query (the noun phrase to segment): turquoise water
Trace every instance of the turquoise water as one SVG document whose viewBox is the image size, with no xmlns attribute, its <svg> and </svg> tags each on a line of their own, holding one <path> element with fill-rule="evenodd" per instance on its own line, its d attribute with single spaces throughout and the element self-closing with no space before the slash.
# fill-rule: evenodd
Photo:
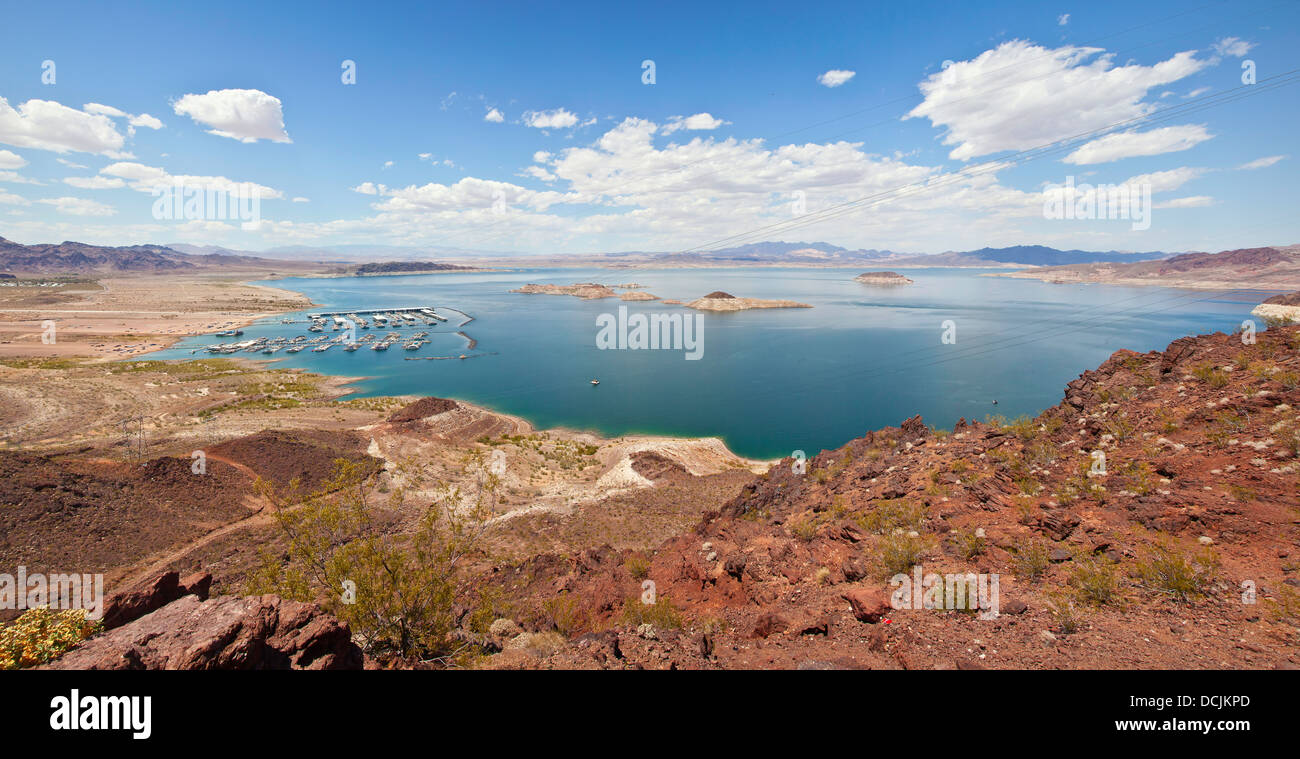
<svg viewBox="0 0 1300 759">
<path fill-rule="evenodd" d="M 928 424 L 949 428 L 959 417 L 1034 414 L 1060 401 L 1065 384 L 1121 348 L 1157 351 L 1183 335 L 1235 330 L 1266 294 L 1063 284 L 982 276 L 978 270 L 929 269 L 904 271 L 916 284 L 893 288 L 864 286 L 853 281 L 858 269 L 750 269 L 613 270 L 603 269 L 524 269 L 487 273 L 329 279 L 292 278 L 264 283 L 302 292 L 321 305 L 312 311 L 428 305 L 458 309 L 475 317 L 463 330 L 479 343 L 471 352 L 456 331 L 457 318 L 430 334 L 432 342 L 413 354 L 396 345 L 387 351 L 277 353 L 275 365 L 362 378 L 355 396 L 414 394 L 459 398 L 528 419 L 538 426 L 592 430 L 608 435 L 632 433 L 722 437 L 737 454 L 765 458 L 835 447 L 868 431 L 921 413 Z M 700 313 L 682 306 L 509 293 L 527 282 L 566 284 L 585 281 L 613 284 L 635 282 L 657 296 L 688 301 L 718 289 L 742 297 L 793 299 L 813 307 L 703 314 L 703 351 L 699 360 L 686 360 L 681 350 L 598 350 L 596 318 L 626 305 L 629 313 Z M 246 329 L 244 337 L 308 334 L 305 324 L 281 324 L 277 316 Z M 188 339 L 157 358 L 190 358 L 192 348 L 233 339 L 207 337 Z M 407 356 L 453 356 L 473 354 L 470 360 L 406 361 Z M 942 344 L 945 320 L 955 323 L 956 344 Z M 435 329 L 424 325 L 397 330 L 405 334 Z"/>
</svg>

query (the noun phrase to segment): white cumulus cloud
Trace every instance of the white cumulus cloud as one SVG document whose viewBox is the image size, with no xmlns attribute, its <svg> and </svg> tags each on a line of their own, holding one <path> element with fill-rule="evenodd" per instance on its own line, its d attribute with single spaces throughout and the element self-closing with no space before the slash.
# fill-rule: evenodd
<svg viewBox="0 0 1300 759">
<path fill-rule="evenodd" d="M 92 113 L 69 107 L 54 101 L 31 99 L 14 109 L 5 98 L 0 97 L 0 143 L 63 153 L 74 151 L 93 153 L 114 157 L 129 157 L 121 151 L 126 137 L 117 130 L 110 118 L 101 113 Z"/>
<path fill-rule="evenodd" d="M 256 193 L 260 199 L 277 199 L 283 197 L 283 193 L 272 188 L 254 183 L 235 181 L 222 176 L 182 175 L 172 175 L 164 169 L 133 162 L 118 162 L 100 169 L 100 174 L 107 177 L 116 177 L 125 180 L 130 188 L 142 192 L 152 193 L 157 187 L 180 185 L 185 188 L 195 188 L 220 192 L 235 193 Z"/>
<path fill-rule="evenodd" d="M 1227 56 L 1238 57 L 1244 57 L 1256 44 L 1234 37 L 1226 37 L 1217 41 L 1213 44 L 1213 48 L 1218 54 Z"/>
<path fill-rule="evenodd" d="M 1100 48 L 1068 46 L 1050 50 L 1023 40 L 1012 40 L 969 60 L 957 62 L 922 81 L 919 86 L 926 99 L 904 118 L 928 118 L 934 126 L 946 129 L 943 143 L 955 146 L 948 156 L 960 161 L 1008 150 L 1023 150 L 1141 117 L 1155 109 L 1143 100 L 1149 90 L 1184 78 L 1204 68 L 1208 62 L 1196 58 L 1193 51 L 1181 52 L 1151 66 L 1132 64 L 1115 67 L 1112 56 Z"/>
<path fill-rule="evenodd" d="M 730 123 L 714 117 L 710 113 L 704 112 L 685 117 L 677 116 L 671 117 L 668 122 L 662 129 L 662 133 L 666 135 L 682 129 L 696 131 L 713 130 L 723 125 Z"/>
<path fill-rule="evenodd" d="M 66 178 L 62 181 L 71 186 L 83 189 L 111 189 L 120 188 L 125 186 L 125 182 L 122 178 L 101 176 L 81 177 L 76 176 Z"/>
<path fill-rule="evenodd" d="M 832 69 L 823 73 L 817 77 L 817 81 L 824 86 L 832 88 L 837 87 L 849 81 L 856 75 L 856 71 L 848 70 Z"/>
<path fill-rule="evenodd" d="M 163 128 L 163 122 L 155 117 L 148 114 L 137 114 L 129 117 L 128 122 L 132 127 L 142 127 L 157 130 Z"/>
<path fill-rule="evenodd" d="M 274 142 L 287 143 L 292 142 L 285 130 L 282 103 L 278 98 L 256 89 L 224 89 L 210 91 L 204 94 L 186 94 L 173 104 L 174 111 L 179 115 L 187 115 L 197 123 L 210 127 L 209 133 L 249 143 L 264 139 Z"/>
<path fill-rule="evenodd" d="M 1154 209 L 1166 209 L 1189 208 L 1205 207 L 1213 204 L 1213 198 L 1208 196 L 1190 196 L 1188 197 L 1178 198 L 1160 202 L 1153 205 Z"/>
<path fill-rule="evenodd" d="M 484 116 L 484 121 L 495 123 L 500 123 L 504 121 L 504 115 L 498 108 L 490 108 Z"/>
<path fill-rule="evenodd" d="M 1129 131 L 1110 134 L 1089 142 L 1078 148 L 1062 159 L 1066 163 L 1079 165 L 1104 163 L 1137 156 L 1149 156 L 1186 150 L 1213 138 L 1204 125 L 1181 125 L 1153 129 L 1145 132 Z"/>
<path fill-rule="evenodd" d="M 0 150 L 0 169 L 17 169 L 26 166 L 28 162 L 16 153 L 8 150 Z"/>
<path fill-rule="evenodd" d="M 523 121 L 526 126 L 542 129 L 559 129 L 571 127 L 578 123 L 577 116 L 563 108 L 558 108 L 550 111 L 528 111 L 523 114 Z"/>
<path fill-rule="evenodd" d="M 110 216 L 115 214 L 116 210 L 111 206 L 96 201 L 72 197 L 61 197 L 50 199 L 43 199 L 36 201 L 39 203 L 54 206 L 59 213 L 78 216 Z"/>
</svg>

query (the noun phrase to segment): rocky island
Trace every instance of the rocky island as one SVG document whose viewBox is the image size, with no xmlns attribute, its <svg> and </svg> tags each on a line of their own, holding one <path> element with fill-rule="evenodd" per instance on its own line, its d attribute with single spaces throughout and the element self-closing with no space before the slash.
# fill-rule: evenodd
<svg viewBox="0 0 1300 759">
<path fill-rule="evenodd" d="M 859 275 L 853 279 L 861 284 L 876 285 L 897 285 L 912 284 L 914 280 L 892 271 L 882 271 L 878 272 L 867 272 Z"/>
<path fill-rule="evenodd" d="M 516 293 L 558 295 L 568 295 L 584 299 L 599 299 L 613 297 L 617 297 L 625 301 L 642 301 L 657 300 L 658 296 L 649 293 L 638 291 L 631 291 L 620 294 L 608 286 L 602 284 L 588 282 L 569 285 L 535 284 L 530 283 L 509 292 Z M 620 289 L 626 285 L 619 285 Z"/>
<path fill-rule="evenodd" d="M 685 304 L 687 307 L 702 310 L 723 312 L 767 308 L 811 308 L 811 305 L 789 300 L 768 300 L 749 298 L 742 298 L 720 291 L 715 291 L 695 300 Z"/>
</svg>

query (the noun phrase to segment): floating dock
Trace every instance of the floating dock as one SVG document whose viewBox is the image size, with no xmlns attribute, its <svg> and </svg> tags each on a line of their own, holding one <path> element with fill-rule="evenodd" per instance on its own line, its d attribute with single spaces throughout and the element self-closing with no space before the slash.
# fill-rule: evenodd
<svg viewBox="0 0 1300 759">
<path fill-rule="evenodd" d="M 306 318 L 314 320 L 332 319 L 336 321 L 350 317 L 362 317 L 369 316 L 373 318 L 378 317 L 389 320 L 396 318 L 409 319 L 416 317 L 423 317 L 432 318 L 439 321 L 447 321 L 447 319 L 435 312 L 435 307 L 429 306 L 418 306 L 414 307 L 362 309 L 350 309 L 337 311 L 308 313 Z"/>
</svg>

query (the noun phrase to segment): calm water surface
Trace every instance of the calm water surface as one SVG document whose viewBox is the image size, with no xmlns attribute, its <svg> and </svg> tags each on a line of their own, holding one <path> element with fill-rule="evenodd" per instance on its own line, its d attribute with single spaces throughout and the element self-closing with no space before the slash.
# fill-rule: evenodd
<svg viewBox="0 0 1300 759">
<path fill-rule="evenodd" d="M 540 427 L 568 427 L 615 435 L 629 433 L 722 437 L 739 455 L 768 458 L 835 447 L 865 432 L 921 413 L 928 424 L 949 428 L 959 417 L 1034 414 L 1059 402 L 1065 384 L 1118 349 L 1158 350 L 1182 335 L 1235 330 L 1266 294 L 1062 284 L 983 276 L 980 270 L 927 269 L 902 271 L 916 284 L 891 288 L 854 283 L 858 269 L 699 269 L 632 271 L 600 269 L 517 269 L 503 272 L 333 279 L 292 278 L 263 283 L 302 292 L 320 305 L 315 311 L 430 305 L 458 309 L 475 318 L 462 329 L 479 343 L 471 352 L 456 331 L 457 318 L 442 327 L 404 327 L 399 332 L 431 331 L 432 342 L 413 354 L 396 345 L 386 351 L 276 353 L 277 365 L 336 375 L 365 377 L 352 397 L 409 394 L 459 398 L 527 418 Z M 596 317 L 627 305 L 629 313 L 700 313 L 678 305 L 509 293 L 526 282 L 566 284 L 584 281 L 614 284 L 635 282 L 657 296 L 688 301 L 718 289 L 742 297 L 794 299 L 815 307 L 703 314 L 703 357 L 692 362 L 675 350 L 598 350 Z M 282 324 L 278 316 L 248 328 L 242 338 L 306 334 L 306 323 Z M 231 339 L 207 337 L 189 339 L 156 357 L 189 358 L 193 348 Z M 403 360 L 410 356 L 453 356 L 472 354 L 469 360 Z M 943 344 L 944 321 L 955 324 L 956 344 Z"/>
</svg>

